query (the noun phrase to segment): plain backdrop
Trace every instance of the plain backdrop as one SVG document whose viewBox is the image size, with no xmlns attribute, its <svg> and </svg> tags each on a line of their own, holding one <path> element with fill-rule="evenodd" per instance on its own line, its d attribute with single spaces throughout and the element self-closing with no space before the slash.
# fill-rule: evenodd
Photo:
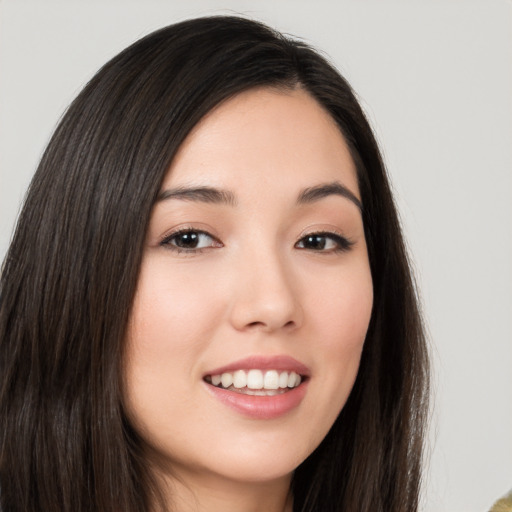
<svg viewBox="0 0 512 512">
<path fill-rule="evenodd" d="M 65 108 L 83 85 L 105 61 L 136 39 L 157 28 L 189 17 L 236 12 L 265 21 L 278 29 L 301 37 L 326 53 L 353 85 L 377 133 L 394 187 L 422 295 L 434 366 L 433 396 L 435 401 L 429 445 L 430 461 L 426 469 L 423 509 L 428 512 L 456 512 L 487 511 L 493 501 L 512 487 L 512 65 L 512 2 L 495 0 L 311 1 L 272 0 L 104 1 L 0 0 L 0 256 L 3 260 L 24 193 L 50 135 Z"/>
</svg>

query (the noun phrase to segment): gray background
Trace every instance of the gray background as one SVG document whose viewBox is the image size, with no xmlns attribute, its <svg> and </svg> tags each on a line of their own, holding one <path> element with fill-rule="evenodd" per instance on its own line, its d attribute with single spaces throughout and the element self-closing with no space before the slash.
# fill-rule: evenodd
<svg viewBox="0 0 512 512">
<path fill-rule="evenodd" d="M 229 1 L 68 1 L 0 0 L 0 259 L 6 251 L 22 198 L 42 151 L 64 108 L 100 65 L 131 42 L 154 29 L 186 18 L 232 11 L 258 18 L 285 32 L 297 35 L 325 51 L 354 86 L 379 138 L 393 183 L 422 293 L 427 325 L 433 349 L 435 407 L 433 413 L 423 510 L 430 512 L 486 511 L 495 499 L 512 487 L 512 204 L 512 69 L 511 2 L 503 0 L 345 1 Z"/>
</svg>

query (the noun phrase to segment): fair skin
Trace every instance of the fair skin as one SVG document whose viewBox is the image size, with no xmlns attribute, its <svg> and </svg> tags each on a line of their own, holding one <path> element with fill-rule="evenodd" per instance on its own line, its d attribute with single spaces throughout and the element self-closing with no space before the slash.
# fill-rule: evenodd
<svg viewBox="0 0 512 512">
<path fill-rule="evenodd" d="M 291 511 L 290 481 L 293 471 L 321 443 L 346 401 L 356 377 L 372 307 L 373 293 L 355 167 L 343 137 L 330 116 L 304 90 L 281 91 L 265 88 L 244 92 L 218 106 L 201 121 L 183 143 L 163 183 L 162 190 L 151 217 L 127 339 L 125 402 L 129 418 L 146 443 L 149 462 L 168 489 L 171 502 L 182 512 L 217 511 L 276 512 Z M 235 388 L 231 381 L 236 371 L 257 380 Z M 285 372 L 291 382 L 275 384 Z"/>
</svg>

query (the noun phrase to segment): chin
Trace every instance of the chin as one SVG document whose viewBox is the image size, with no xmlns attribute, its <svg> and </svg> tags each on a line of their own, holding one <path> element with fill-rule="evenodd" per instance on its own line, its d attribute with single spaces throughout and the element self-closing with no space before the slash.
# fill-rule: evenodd
<svg viewBox="0 0 512 512">
<path fill-rule="evenodd" d="M 246 442 L 241 445 L 232 445 L 230 449 L 224 449 L 222 455 L 217 454 L 213 455 L 217 463 L 209 469 L 231 480 L 243 482 L 268 482 L 288 478 L 295 470 L 312 452 L 317 445 L 307 445 L 303 441 L 297 445 L 297 439 L 293 440 L 294 434 L 288 434 L 289 441 L 276 443 L 271 441 L 264 443 L 261 439 L 257 442 L 248 441 L 253 447 L 248 447 Z M 290 440 L 294 441 L 292 446 Z"/>
<path fill-rule="evenodd" d="M 224 480 L 229 481 L 250 484 L 259 483 L 263 484 L 290 478 L 294 471 L 301 461 L 293 460 L 276 460 L 275 458 L 267 462 L 263 461 L 260 457 L 255 457 L 254 460 L 242 460 L 224 461 L 219 465 L 210 469 L 210 473 Z"/>
</svg>

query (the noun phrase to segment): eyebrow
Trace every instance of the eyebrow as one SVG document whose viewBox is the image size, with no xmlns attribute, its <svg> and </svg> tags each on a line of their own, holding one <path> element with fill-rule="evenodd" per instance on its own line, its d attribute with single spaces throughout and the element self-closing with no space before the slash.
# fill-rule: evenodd
<svg viewBox="0 0 512 512">
<path fill-rule="evenodd" d="M 332 195 L 336 195 L 341 196 L 349 200 L 357 206 L 361 212 L 363 208 L 361 201 L 357 198 L 353 192 L 339 182 L 332 182 L 308 188 L 301 192 L 298 199 L 298 204 L 307 204 L 315 202 Z"/>
<path fill-rule="evenodd" d="M 235 206 L 236 202 L 235 196 L 232 192 L 211 187 L 201 186 L 195 187 L 175 187 L 177 188 L 163 190 L 157 197 L 157 202 L 169 199 L 179 199 L 189 201 L 196 201 L 215 204 L 225 204 Z"/>
<path fill-rule="evenodd" d="M 178 199 L 188 201 L 193 201 L 217 204 L 224 204 L 232 206 L 236 206 L 237 202 L 235 196 L 232 191 L 204 186 L 191 187 L 182 186 L 164 190 L 157 196 L 157 202 L 172 199 Z M 337 195 L 346 198 L 356 205 L 361 212 L 362 210 L 362 202 L 346 187 L 338 182 L 333 182 L 310 187 L 305 189 L 298 195 L 297 204 L 310 204 L 332 195 Z"/>
</svg>

